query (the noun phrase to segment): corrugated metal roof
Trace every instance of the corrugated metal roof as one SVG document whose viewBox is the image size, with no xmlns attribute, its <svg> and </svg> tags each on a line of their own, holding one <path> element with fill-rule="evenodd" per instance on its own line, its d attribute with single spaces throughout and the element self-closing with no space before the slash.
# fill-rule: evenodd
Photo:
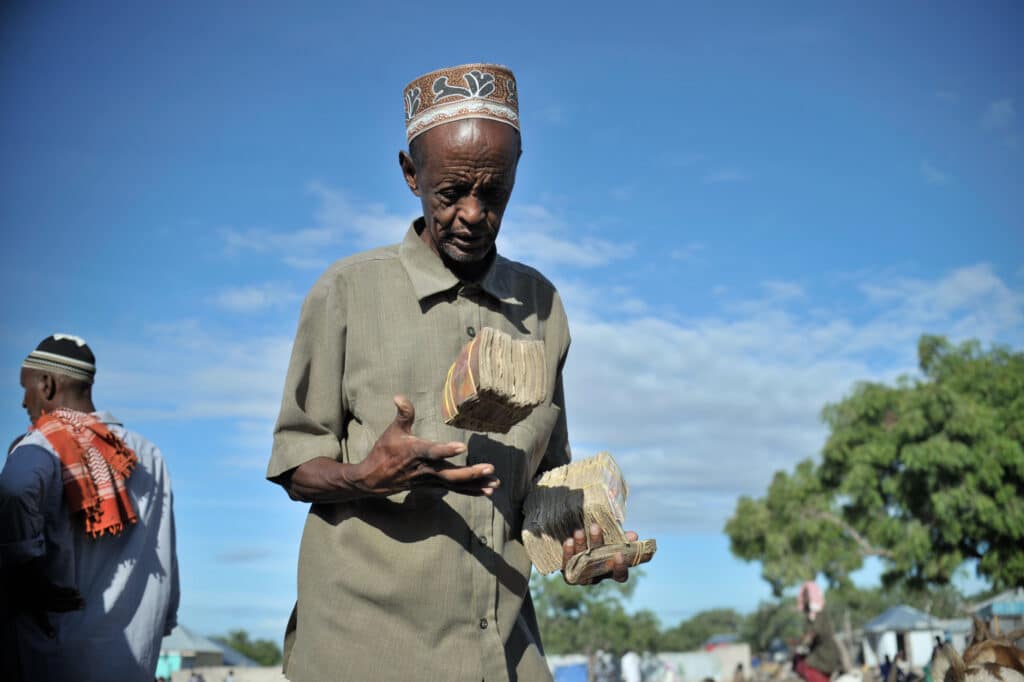
<svg viewBox="0 0 1024 682">
<path fill-rule="evenodd" d="M 224 649 L 211 640 L 188 629 L 182 625 L 177 625 L 171 634 L 163 638 L 161 645 L 161 652 L 220 652 Z"/>
<path fill-rule="evenodd" d="M 1008 590 L 976 604 L 972 607 L 972 612 L 982 618 L 988 619 L 995 615 L 1024 615 L 1024 587 Z"/>
<path fill-rule="evenodd" d="M 937 627 L 938 620 L 924 612 L 906 605 L 899 605 L 890 608 L 863 626 L 866 632 L 876 633 L 890 631 L 904 632 L 908 631 L 929 629 Z"/>
</svg>

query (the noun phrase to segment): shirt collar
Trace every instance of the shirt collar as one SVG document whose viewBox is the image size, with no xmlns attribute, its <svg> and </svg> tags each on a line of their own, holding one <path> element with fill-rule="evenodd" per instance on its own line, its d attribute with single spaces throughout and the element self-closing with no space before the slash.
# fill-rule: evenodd
<svg viewBox="0 0 1024 682">
<path fill-rule="evenodd" d="M 112 425 L 123 426 L 123 423 L 108 411 L 102 410 L 98 410 L 92 414 L 105 424 Z"/>
<path fill-rule="evenodd" d="M 411 281 L 417 300 L 421 301 L 428 297 L 451 289 L 461 284 L 460 280 L 445 266 L 441 260 L 422 240 L 420 232 L 424 227 L 423 217 L 413 222 L 399 247 L 399 258 Z M 480 289 L 502 303 L 517 304 L 521 303 L 511 292 L 508 261 L 496 253 L 491 264 L 479 282 Z"/>
</svg>

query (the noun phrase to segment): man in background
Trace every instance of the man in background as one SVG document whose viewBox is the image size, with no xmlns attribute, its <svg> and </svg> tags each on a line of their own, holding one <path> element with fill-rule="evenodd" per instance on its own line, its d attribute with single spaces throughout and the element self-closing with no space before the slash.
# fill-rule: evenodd
<svg viewBox="0 0 1024 682">
<path fill-rule="evenodd" d="M 825 596 L 815 581 L 807 581 L 802 586 L 797 599 L 799 610 L 803 612 L 807 621 L 807 629 L 801 643 L 807 651 L 806 656 L 798 656 L 794 662 L 794 671 L 807 682 L 828 682 L 832 673 L 842 669 L 841 656 L 835 637 L 834 629 L 825 610 Z"/>
<path fill-rule="evenodd" d="M 4 591 L 11 597 L 4 613 L 2 652 L 5 679 L 85 682 L 90 680 L 153 681 L 162 637 L 175 626 L 179 592 L 171 484 L 160 450 L 141 436 L 126 429 L 111 413 L 95 411 L 91 391 L 96 370 L 93 350 L 79 337 L 57 334 L 46 338 L 24 359 L 20 377 L 31 428 L 12 448 L 0 476 L 0 561 Z"/>
</svg>

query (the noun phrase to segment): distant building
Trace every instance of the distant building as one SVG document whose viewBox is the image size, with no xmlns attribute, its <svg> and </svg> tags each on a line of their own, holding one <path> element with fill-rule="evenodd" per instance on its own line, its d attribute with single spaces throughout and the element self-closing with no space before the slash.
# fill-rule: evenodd
<svg viewBox="0 0 1024 682">
<path fill-rule="evenodd" d="M 710 651 L 718 647 L 737 643 L 739 639 L 738 635 L 734 634 L 716 634 L 708 639 L 703 646 L 704 650 Z"/>
<path fill-rule="evenodd" d="M 189 669 L 198 667 L 219 666 L 224 663 L 224 652 L 221 646 L 209 639 L 192 631 L 179 624 L 171 633 L 162 640 L 160 653 L 155 676 L 170 678 L 172 673 L 182 669 Z"/>
<path fill-rule="evenodd" d="M 896 659 L 897 652 L 901 650 L 906 651 L 907 661 L 914 667 L 921 668 L 930 661 L 936 638 L 945 639 L 945 632 L 943 622 L 927 613 L 906 605 L 899 605 L 890 608 L 866 624 L 863 629 L 865 636 L 863 647 L 864 659 L 869 665 L 876 665 L 887 656 L 892 660 Z"/>
<path fill-rule="evenodd" d="M 970 608 L 970 612 L 989 623 L 991 628 L 998 627 L 1000 632 L 1006 633 L 1024 626 L 1024 588 L 1017 588 L 1006 591 L 975 604 Z"/>
</svg>

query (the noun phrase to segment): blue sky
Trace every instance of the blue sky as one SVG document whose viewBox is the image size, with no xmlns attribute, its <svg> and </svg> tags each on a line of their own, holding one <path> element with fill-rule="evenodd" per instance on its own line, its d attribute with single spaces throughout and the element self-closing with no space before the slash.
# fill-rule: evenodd
<svg viewBox="0 0 1024 682">
<path fill-rule="evenodd" d="M 721 528 L 740 494 L 760 495 L 774 471 L 818 453 L 826 436 L 818 412 L 863 379 L 886 380 L 915 369 L 915 340 L 923 332 L 1024 346 L 1024 57 L 1019 39 L 1024 13 L 1018 3 L 742 3 L 559 3 L 390 5 L 374 3 L 166 3 L 149 7 L 109 3 L 5 4 L 0 25 L 0 242 L 6 267 L 0 273 L 5 324 L 0 332 L 0 425 L 12 437 L 26 427 L 16 375 L 23 356 L 54 330 L 85 336 L 98 355 L 97 403 L 161 446 L 170 464 L 176 496 L 183 585 L 181 622 L 208 634 L 242 626 L 262 636 L 280 636 L 294 597 L 294 571 L 305 509 L 262 479 L 300 299 L 329 261 L 399 239 L 419 207 L 402 182 L 396 154 L 404 144 L 402 86 L 421 73 L 458 62 L 493 61 L 512 66 L 519 82 L 525 151 L 499 243 L 501 252 L 539 267 L 563 291 L 574 338 L 566 375 L 570 431 L 578 457 L 606 448 L 616 455 L 632 488 L 627 524 L 659 540 L 659 554 L 639 584 L 634 606 L 654 609 L 668 626 L 704 607 L 727 606 L 750 611 L 768 592 L 757 567 L 733 560 Z"/>
</svg>

